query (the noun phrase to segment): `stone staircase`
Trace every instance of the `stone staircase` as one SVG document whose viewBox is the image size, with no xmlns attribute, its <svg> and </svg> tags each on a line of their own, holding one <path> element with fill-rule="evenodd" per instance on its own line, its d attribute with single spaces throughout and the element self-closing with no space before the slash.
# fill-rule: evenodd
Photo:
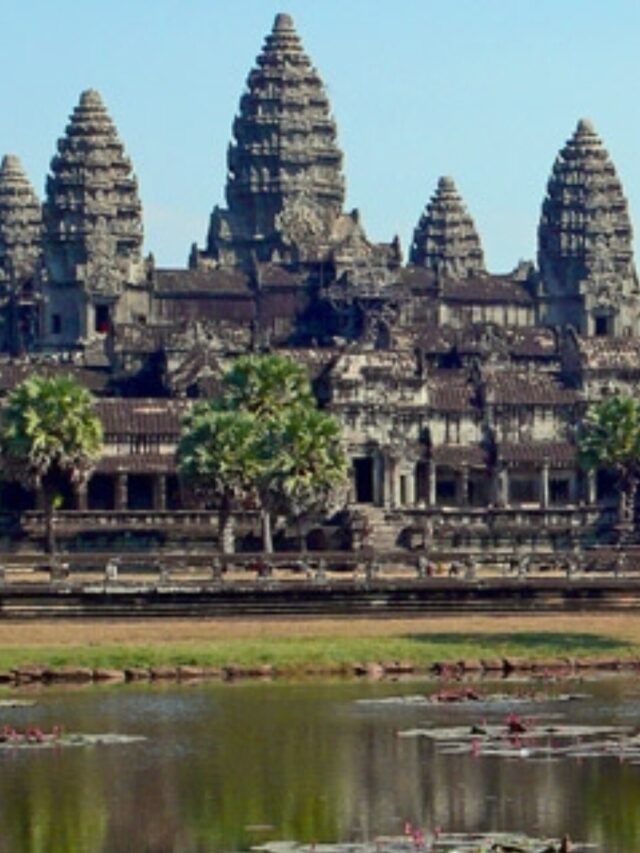
<svg viewBox="0 0 640 853">
<path fill-rule="evenodd" d="M 386 508 L 368 504 L 360 507 L 362 514 L 366 517 L 369 533 L 367 545 L 377 551 L 392 551 L 397 549 L 397 539 L 402 525 L 400 519 L 395 519 L 392 511 Z"/>
</svg>

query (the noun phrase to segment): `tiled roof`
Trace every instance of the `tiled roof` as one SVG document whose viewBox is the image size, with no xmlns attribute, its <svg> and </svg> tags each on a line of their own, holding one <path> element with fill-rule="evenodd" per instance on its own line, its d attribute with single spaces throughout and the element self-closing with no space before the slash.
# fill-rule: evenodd
<svg viewBox="0 0 640 853">
<path fill-rule="evenodd" d="M 189 401 L 160 399 L 128 399 L 103 399 L 98 401 L 97 410 L 102 422 L 106 437 L 120 435 L 149 435 L 177 437 L 180 431 L 181 419 L 189 405 Z"/>
<path fill-rule="evenodd" d="M 474 408 L 475 389 L 468 376 L 468 372 L 464 370 L 438 370 L 429 374 L 428 379 L 429 404 L 431 409 L 446 412 L 466 412 Z"/>
<path fill-rule="evenodd" d="M 437 464 L 458 467 L 464 465 L 476 467 L 487 467 L 488 463 L 487 455 L 485 449 L 479 446 L 440 445 L 433 447 L 432 452 L 433 459 Z"/>
<path fill-rule="evenodd" d="M 181 297 L 195 295 L 239 294 L 251 296 L 248 277 L 240 271 L 223 269 L 157 269 L 154 275 L 154 294 L 161 297 Z"/>
<path fill-rule="evenodd" d="M 573 389 L 562 385 L 556 378 L 549 374 L 535 374 L 525 371 L 505 370 L 483 371 L 486 398 L 487 402 L 499 405 L 574 405 L 578 400 L 577 392 Z"/>
<path fill-rule="evenodd" d="M 575 447 L 567 442 L 520 442 L 518 443 L 504 443 L 499 445 L 497 449 L 498 458 L 509 463 L 542 463 L 547 462 L 551 464 L 572 466 L 575 462 Z"/>
<path fill-rule="evenodd" d="M 506 278 L 491 276 L 479 276 L 458 281 L 444 280 L 442 286 L 443 300 L 482 303 L 503 303 L 525 305 L 533 305 L 532 296 L 522 283 Z"/>
<path fill-rule="evenodd" d="M 46 377 L 59 376 L 69 376 L 94 393 L 104 392 L 110 379 L 105 372 L 89 370 L 75 365 L 61 364 L 52 364 L 33 362 L 8 362 L 0 364 L 0 394 L 4 394 L 10 391 L 18 384 L 31 376 L 42 376 Z"/>
</svg>

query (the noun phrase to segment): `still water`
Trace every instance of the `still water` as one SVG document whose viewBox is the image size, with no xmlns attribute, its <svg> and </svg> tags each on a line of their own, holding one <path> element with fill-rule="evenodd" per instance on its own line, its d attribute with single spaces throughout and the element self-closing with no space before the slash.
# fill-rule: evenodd
<svg viewBox="0 0 640 853">
<path fill-rule="evenodd" d="M 533 761 L 436 754 L 433 741 L 398 737 L 397 731 L 425 723 L 445 725 L 478 721 L 478 711 L 469 706 L 422 708 L 355 703 L 359 698 L 433 691 L 438 685 L 413 681 L 409 683 L 255 683 L 98 687 L 69 690 L 45 689 L 25 695 L 38 701 L 33 708 L 0 709 L 0 724 L 51 726 L 62 723 L 68 731 L 142 734 L 146 741 L 125 745 L 0 752 L 0 853 L 110 853 L 122 851 L 241 851 L 268 839 L 295 839 L 303 842 L 370 839 L 379 834 L 401 834 L 405 820 L 426 830 L 438 825 L 449 831 L 516 830 L 597 842 L 605 853 L 640 852 L 640 767 L 616 759 Z M 586 700 L 562 705 L 539 704 L 527 711 L 570 722 L 640 725 L 640 681 L 611 679 L 567 688 L 590 694 Z M 489 721 L 503 719 L 502 708 L 482 713 Z"/>
</svg>

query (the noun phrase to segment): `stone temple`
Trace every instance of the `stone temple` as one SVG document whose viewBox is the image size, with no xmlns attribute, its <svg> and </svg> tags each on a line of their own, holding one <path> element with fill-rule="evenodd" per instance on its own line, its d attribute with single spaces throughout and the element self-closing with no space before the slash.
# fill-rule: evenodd
<svg viewBox="0 0 640 853">
<path fill-rule="evenodd" d="M 278 14 L 250 73 L 231 130 L 225 203 L 215 203 L 201 243 L 194 242 L 183 269 L 163 269 L 143 253 L 143 214 L 134 169 L 100 94 L 85 90 L 57 144 L 41 205 L 16 156 L 6 154 L 0 168 L 0 393 L 5 393 L 30 372 L 72 374 L 96 393 L 105 431 L 105 452 L 86 489 L 67 496 L 60 523 L 62 535 L 94 541 L 112 529 L 125 538 L 143 526 L 148 543 L 216 538 L 208 515 L 188 503 L 175 472 L 174 452 L 182 415 L 193 399 L 215 393 L 220 376 L 235 356 L 248 351 L 279 351 L 307 365 L 320 404 L 340 418 L 353 471 L 347 504 L 332 518 L 308 518 L 303 532 L 310 547 L 335 549 L 370 544 L 379 548 L 514 549 L 550 551 L 612 539 L 615 498 L 609 477 L 582 474 L 575 461 L 575 428 L 589 404 L 613 392 L 635 393 L 640 386 L 640 289 L 632 252 L 632 228 L 621 180 L 593 124 L 583 118 L 556 158 L 542 201 L 536 262 L 520 262 L 510 274 L 493 275 L 486 268 L 480 236 L 452 177 L 442 177 L 419 212 L 406 263 L 397 237 L 379 245 L 368 238 L 357 210 L 344 210 L 345 178 L 336 125 L 322 80 L 305 52 L 290 15 Z M 3 505 L 28 510 L 38 499 L 5 483 Z M 6 521 L 2 536 L 27 536 L 35 517 L 24 511 L 19 532 Z M 250 512 L 239 527 L 239 548 L 255 542 Z M 281 524 L 276 539 L 285 544 L 291 533 Z"/>
</svg>

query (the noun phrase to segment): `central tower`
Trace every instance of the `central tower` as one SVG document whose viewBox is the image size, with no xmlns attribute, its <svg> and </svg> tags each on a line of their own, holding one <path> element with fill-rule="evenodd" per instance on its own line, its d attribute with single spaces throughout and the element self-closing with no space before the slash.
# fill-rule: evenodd
<svg viewBox="0 0 640 853">
<path fill-rule="evenodd" d="M 241 98 L 239 112 L 233 124 L 233 139 L 228 152 L 227 209 L 215 208 L 211 216 L 205 256 L 224 265 L 245 266 L 254 258 L 262 262 L 277 260 L 287 262 L 300 255 L 300 247 L 319 247 L 328 243 L 334 223 L 341 214 L 344 202 L 344 179 L 342 173 L 342 154 L 336 142 L 336 128 L 322 81 L 304 51 L 290 15 L 278 14 L 247 82 L 247 90 Z"/>
</svg>

